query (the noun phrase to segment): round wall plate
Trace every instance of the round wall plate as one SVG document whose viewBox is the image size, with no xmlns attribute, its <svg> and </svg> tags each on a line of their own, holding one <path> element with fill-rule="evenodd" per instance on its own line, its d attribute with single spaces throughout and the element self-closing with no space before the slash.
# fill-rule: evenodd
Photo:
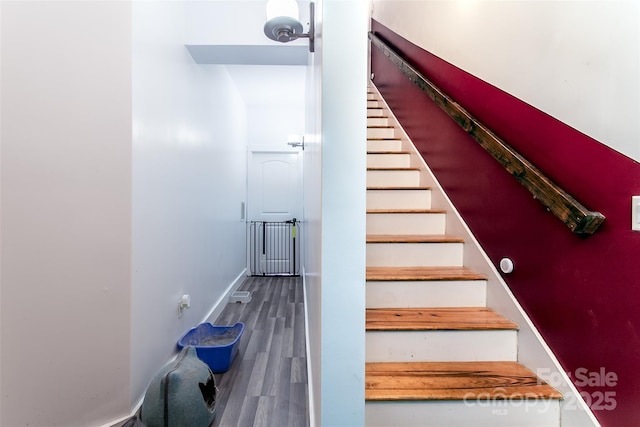
<svg viewBox="0 0 640 427">
<path fill-rule="evenodd" d="M 508 274 L 514 271 L 514 264 L 512 260 L 508 258 L 505 257 L 500 260 L 500 268 L 503 273 Z"/>
</svg>

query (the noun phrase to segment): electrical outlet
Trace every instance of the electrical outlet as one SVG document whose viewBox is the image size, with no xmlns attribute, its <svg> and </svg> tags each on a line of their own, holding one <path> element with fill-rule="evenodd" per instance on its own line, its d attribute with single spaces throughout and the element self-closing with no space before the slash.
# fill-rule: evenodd
<svg viewBox="0 0 640 427">
<path fill-rule="evenodd" d="M 180 308 L 185 309 L 186 309 L 190 308 L 191 304 L 191 299 L 189 294 L 183 294 L 180 301 Z"/>
<path fill-rule="evenodd" d="M 178 317 L 181 318 L 183 314 L 184 310 L 189 309 L 191 305 L 191 300 L 190 295 L 186 294 L 184 294 L 179 301 L 178 306 Z"/>
</svg>

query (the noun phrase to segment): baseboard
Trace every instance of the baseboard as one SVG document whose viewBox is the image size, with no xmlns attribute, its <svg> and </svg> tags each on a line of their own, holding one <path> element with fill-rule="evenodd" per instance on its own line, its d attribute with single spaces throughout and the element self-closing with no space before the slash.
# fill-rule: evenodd
<svg viewBox="0 0 640 427">
<path fill-rule="evenodd" d="M 308 399 L 307 404 L 309 415 L 309 427 L 315 427 L 315 414 L 313 378 L 312 371 L 310 349 L 310 343 L 309 339 L 310 335 L 309 331 L 308 310 L 308 306 L 306 286 L 306 274 L 303 266 L 302 270 L 303 292 L 304 305 L 305 327 L 305 344 L 307 375 Z"/>
<path fill-rule="evenodd" d="M 242 284 L 247 276 L 247 268 L 244 268 L 241 272 L 231 283 L 228 287 L 224 294 L 216 301 L 208 313 L 204 318 L 201 323 L 208 322 L 214 322 L 221 313 L 222 312 L 232 293 L 236 291 Z"/>
<path fill-rule="evenodd" d="M 113 420 L 106 424 L 104 424 L 98 427 L 117 427 L 119 426 L 132 417 L 137 414 L 140 409 L 142 405 L 143 399 L 143 397 L 141 397 L 134 407 L 132 411 L 128 414 L 117 419 Z"/>
</svg>

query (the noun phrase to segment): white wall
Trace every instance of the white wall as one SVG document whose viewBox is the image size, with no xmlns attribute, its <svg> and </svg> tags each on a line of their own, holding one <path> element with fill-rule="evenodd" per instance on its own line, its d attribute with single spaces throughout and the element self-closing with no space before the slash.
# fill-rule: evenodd
<svg viewBox="0 0 640 427">
<path fill-rule="evenodd" d="M 289 134 L 304 135 L 305 112 L 304 108 L 298 109 L 294 109 L 290 112 L 285 112 L 286 106 L 280 109 L 278 105 L 253 105 L 248 107 L 248 134 L 249 148 L 253 150 L 266 150 L 299 151 L 300 149 L 293 148 L 287 145 L 287 139 Z"/>
<path fill-rule="evenodd" d="M 640 66 L 640 3 L 632 0 L 583 1 L 553 1 L 437 0 L 405 1 L 373 0 L 373 18 L 407 39 L 449 62 L 511 94 L 605 144 L 635 159 L 640 160 Z"/>
<path fill-rule="evenodd" d="M 293 134 L 303 135 L 305 128 L 305 98 L 306 66 L 266 65 L 235 65 L 227 67 L 247 106 L 247 137 L 250 150 L 300 151 L 300 148 L 292 148 L 286 144 L 288 135 Z"/>
<path fill-rule="evenodd" d="M 318 32 L 321 36 L 312 59 L 308 128 L 316 141 L 305 147 L 305 219 L 308 232 L 305 263 L 305 288 L 308 316 L 311 393 L 313 412 L 312 425 L 334 427 L 364 425 L 365 245 L 366 175 L 366 106 L 368 1 L 325 0 L 317 3 L 320 19 Z"/>
<path fill-rule="evenodd" d="M 1 180 L 0 232 L 1 236 L 0 309 L 1 365 L 0 426 L 63 426 L 67 427 L 100 425 L 128 413 L 153 375 L 174 353 L 176 338 L 188 328 L 203 320 L 245 269 L 245 225 L 240 219 L 240 203 L 246 200 L 246 107 L 224 66 L 196 66 L 184 47 L 184 2 L 0 2 L 1 35 Z M 192 295 L 192 308 L 178 319 L 178 299 L 184 292 Z"/>
<path fill-rule="evenodd" d="M 140 398 L 153 374 L 174 354 L 176 341 L 182 333 L 202 320 L 244 270 L 246 261 L 245 223 L 240 220 L 240 203 L 246 201 L 246 165 L 247 133 L 246 108 L 234 83 L 224 66 L 196 65 L 184 47 L 185 2 L 166 1 L 162 2 L 134 2 L 133 9 L 133 246 L 131 360 L 131 403 Z M 191 308 L 178 318 L 178 302 L 183 292 L 191 295 Z"/>
<path fill-rule="evenodd" d="M 0 425 L 8 427 L 31 426 L 83 427 L 99 424 L 129 409 L 129 367 L 131 195 L 131 11 L 128 2 L 1 1 L 1 13 L 1 166 L 1 307 L 2 367 L 0 405 Z"/>
</svg>

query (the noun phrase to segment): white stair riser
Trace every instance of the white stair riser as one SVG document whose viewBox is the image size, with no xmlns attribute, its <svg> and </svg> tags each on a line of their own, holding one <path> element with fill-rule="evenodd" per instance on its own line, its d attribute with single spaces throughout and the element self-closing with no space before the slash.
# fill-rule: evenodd
<svg viewBox="0 0 640 427">
<path fill-rule="evenodd" d="M 368 209 L 431 209 L 431 190 L 425 189 L 423 190 L 367 190 L 367 197 L 366 204 Z"/>
<path fill-rule="evenodd" d="M 373 214 L 371 213 L 366 216 L 366 230 L 367 234 L 445 234 L 445 223 L 446 217 L 444 213 L 388 213 L 383 214 L 377 213 Z"/>
<path fill-rule="evenodd" d="M 366 183 L 367 187 L 420 187 L 420 170 L 367 170 Z"/>
<path fill-rule="evenodd" d="M 411 159 L 411 155 L 406 153 L 390 154 L 371 154 L 371 153 L 367 155 L 367 167 L 410 167 Z"/>
<path fill-rule="evenodd" d="M 390 140 L 367 140 L 367 151 L 402 151 L 402 141 L 398 139 L 394 139 Z"/>
<path fill-rule="evenodd" d="M 381 106 L 379 102 L 375 100 L 367 100 L 367 107 L 370 108 L 374 108 L 379 107 Z"/>
<path fill-rule="evenodd" d="M 376 98 L 376 94 L 374 93 L 367 93 L 367 100 L 375 100 Z"/>
<path fill-rule="evenodd" d="M 370 427 L 441 427 L 445 426 L 458 427 L 560 427 L 560 405 L 558 400 L 518 400 L 514 399 L 498 400 L 478 400 L 469 398 L 465 400 L 419 402 L 415 401 L 399 401 L 367 402 L 365 406 L 365 426 Z"/>
<path fill-rule="evenodd" d="M 365 362 L 416 362 L 420 361 L 429 362 L 445 361 L 450 362 L 481 361 L 517 361 L 517 330 L 474 330 L 470 331 L 442 330 L 435 331 L 366 331 Z"/>
<path fill-rule="evenodd" d="M 372 139 L 377 138 L 395 138 L 395 129 L 391 127 L 375 128 L 369 127 L 367 130 L 367 137 Z"/>
<path fill-rule="evenodd" d="M 437 266 L 462 266 L 463 256 L 463 243 L 367 243 L 366 248 L 366 265 L 370 267 L 390 267 Z"/>
<path fill-rule="evenodd" d="M 368 117 L 367 120 L 367 126 L 387 126 L 389 121 L 388 118 L 384 117 Z"/>
<path fill-rule="evenodd" d="M 367 116 L 370 117 L 380 117 L 385 116 L 384 109 L 380 108 L 368 108 L 367 111 Z"/>
<path fill-rule="evenodd" d="M 366 281 L 366 308 L 410 308 L 433 307 L 486 307 L 486 281 Z"/>
</svg>

